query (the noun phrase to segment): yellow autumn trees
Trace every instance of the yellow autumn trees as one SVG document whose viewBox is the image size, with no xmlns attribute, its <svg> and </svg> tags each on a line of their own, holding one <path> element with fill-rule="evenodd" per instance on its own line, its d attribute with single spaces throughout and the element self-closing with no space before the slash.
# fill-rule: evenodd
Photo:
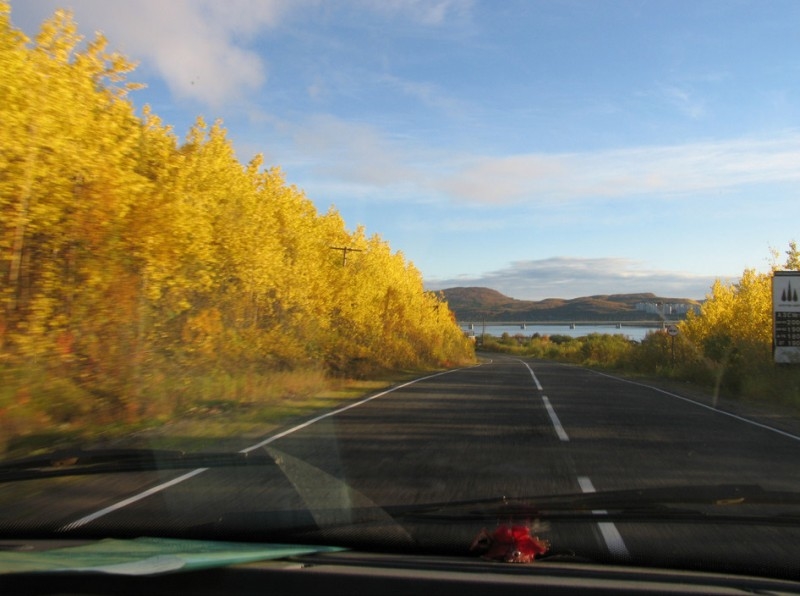
<svg viewBox="0 0 800 596">
<path fill-rule="evenodd" d="M 59 12 L 43 25 L 37 38 L 31 41 L 11 25 L 9 5 L 0 1 L 0 357 L 5 382 L 0 393 L 0 423 L 30 390 L 25 380 L 48 381 L 85 401 L 80 411 L 98 407 L 134 419 L 150 412 L 149 399 L 182 376 L 201 374 L 248 375 L 307 367 L 342 375 L 362 374 L 381 368 L 442 366 L 471 359 L 473 352 L 441 298 L 425 291 L 418 271 L 378 236 L 367 237 L 361 228 L 350 233 L 335 208 L 321 214 L 301 191 L 286 183 L 279 168 L 265 168 L 260 157 L 240 164 L 220 122 L 209 125 L 199 118 L 183 142 L 146 107 L 139 116 L 128 97 L 130 62 L 109 50 L 102 36 L 84 46 L 68 13 Z M 343 264 L 341 248 L 354 249 Z"/>
<path fill-rule="evenodd" d="M 772 272 L 762 273 L 747 268 L 738 281 L 728 284 L 717 279 L 698 314 L 692 314 L 680 326 L 687 339 L 693 343 L 712 366 L 717 368 L 718 381 L 737 391 L 741 391 L 746 382 L 766 376 L 775 377 L 772 361 L 773 312 L 772 299 Z M 772 269 L 800 269 L 796 242 L 790 242 L 786 262 L 780 265 L 774 262 Z"/>
<path fill-rule="evenodd" d="M 772 338 L 771 274 L 758 272 L 747 268 L 737 282 L 726 284 L 719 280 L 715 281 L 699 315 L 689 317 L 683 328 L 698 344 L 706 344 L 716 338 L 725 337 L 729 342 L 750 344 L 770 347 Z"/>
<path fill-rule="evenodd" d="M 698 315 L 691 312 L 686 322 L 682 326 L 683 331 L 697 344 L 705 346 L 713 352 L 715 348 L 713 344 L 721 342 L 727 345 L 747 345 L 765 353 L 770 350 L 772 339 L 772 301 L 771 288 L 772 272 L 760 273 L 752 269 L 746 269 L 738 281 L 726 284 L 720 280 L 715 281 Z M 782 269 L 787 270 L 800 269 L 800 262 L 796 243 L 792 240 L 786 253 L 786 260 L 781 265 L 777 263 L 778 254 L 774 253 L 772 270 Z"/>
<path fill-rule="evenodd" d="M 70 19 L 61 12 L 45 24 L 32 47 L 22 35 L 10 28 L 8 7 L 0 9 L 0 35 L 3 39 L 0 60 L 0 128 L 2 132 L 0 165 L 2 222 L 0 226 L 0 244 L 3 279 L 1 325 L 3 349 L 20 358 L 39 360 L 58 352 L 68 366 L 75 363 L 74 343 L 79 340 L 84 358 L 104 363 L 92 367 L 92 374 L 101 386 L 118 384 L 107 376 L 107 365 L 127 357 L 112 347 L 127 344 L 129 330 L 119 324 L 136 305 L 124 236 L 131 207 L 146 190 L 145 182 L 135 169 L 141 127 L 124 97 L 128 86 L 119 83 L 131 66 L 119 55 L 107 52 L 101 36 L 79 54 L 74 51 L 80 40 Z"/>
</svg>

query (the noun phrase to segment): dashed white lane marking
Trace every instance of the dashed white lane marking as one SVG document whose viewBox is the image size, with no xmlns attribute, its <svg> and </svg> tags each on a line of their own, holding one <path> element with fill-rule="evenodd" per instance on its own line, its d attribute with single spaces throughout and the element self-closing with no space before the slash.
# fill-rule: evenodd
<svg viewBox="0 0 800 596">
<path fill-rule="evenodd" d="M 621 536 L 614 523 L 610 522 L 598 522 L 598 528 L 603 538 L 610 553 L 617 558 L 626 559 L 630 559 L 630 554 Z M 589 477 L 580 475 L 577 479 L 581 490 L 585 493 L 594 493 L 595 489 Z M 608 512 L 604 510 L 594 510 L 593 513 L 597 515 L 604 515 Z"/>
<path fill-rule="evenodd" d="M 549 400 L 546 396 L 542 395 L 542 400 L 558 437 L 562 442 L 569 442 L 569 437 L 566 432 Z M 528 363 L 522 360 L 519 360 L 529 371 L 538 391 L 543 391 L 543 387 Z"/>
<path fill-rule="evenodd" d="M 61 527 L 58 531 L 65 532 L 79 528 L 106 515 L 201 474 L 210 468 L 198 468 L 164 483 L 155 486 L 74 521 Z M 280 433 L 271 436 L 254 445 L 241 450 L 240 453 L 249 453 L 285 436 L 307 427 L 321 420 L 361 405 L 390 393 L 419 382 L 463 369 L 452 369 L 423 377 L 395 386 L 359 401 L 316 417 Z"/>
<path fill-rule="evenodd" d="M 518 361 L 522 363 L 522 365 L 523 363 L 530 373 L 536 386 L 539 391 L 543 391 L 543 388 L 539 381 L 534 372 L 528 363 L 522 360 Z"/>
<path fill-rule="evenodd" d="M 556 433 L 560 440 L 564 442 L 568 442 L 569 438 L 548 398 L 544 395 L 542 395 L 542 400 L 553 425 Z"/>
<path fill-rule="evenodd" d="M 609 551 L 615 557 L 626 560 L 631 558 L 629 552 L 616 526 L 611 522 L 598 522 L 598 528 Z M 548 398 L 542 394 L 542 399 L 557 435 L 561 441 L 568 442 L 569 438 Z M 589 477 L 580 475 L 577 479 L 583 493 L 594 493 L 595 489 Z M 519 359 L 524 364 L 530 373 L 538 390 L 543 391 L 542 386 L 529 364 Z M 606 510 L 596 510 L 592 512 L 597 515 L 607 515 Z"/>
</svg>

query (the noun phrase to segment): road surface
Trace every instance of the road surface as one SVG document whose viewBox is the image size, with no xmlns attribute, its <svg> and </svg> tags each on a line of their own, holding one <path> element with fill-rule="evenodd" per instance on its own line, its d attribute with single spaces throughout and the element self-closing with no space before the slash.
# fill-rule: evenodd
<svg viewBox="0 0 800 596">
<path fill-rule="evenodd" d="M 201 469 L 27 482 L 29 498 L 23 503 L 13 501 L 14 484 L 0 485 L 0 526 L 34 519 L 40 527 L 62 531 L 126 531 L 157 534 L 162 527 L 193 528 L 230 520 L 244 531 L 269 518 L 266 511 L 310 508 L 319 512 L 340 506 L 375 504 L 383 507 L 486 498 L 506 498 L 683 485 L 758 484 L 767 490 L 800 491 L 800 436 L 763 423 L 721 411 L 677 394 L 578 367 L 501 356 L 479 366 L 435 374 L 264 437 L 262 441 L 241 447 L 246 451 L 268 450 L 281 467 L 234 469 Z M 646 562 L 653 544 L 665 545 L 674 564 L 685 566 L 708 557 L 709 548 L 723 549 L 726 557 L 751 562 L 755 548 L 766 561 L 794 561 L 800 532 L 790 527 L 755 529 L 749 526 L 630 522 L 590 523 L 553 522 L 540 533 L 552 543 L 552 552 L 599 560 Z M 465 551 L 475 527 L 462 528 Z M 315 521 L 325 523 L 324 512 Z"/>
</svg>

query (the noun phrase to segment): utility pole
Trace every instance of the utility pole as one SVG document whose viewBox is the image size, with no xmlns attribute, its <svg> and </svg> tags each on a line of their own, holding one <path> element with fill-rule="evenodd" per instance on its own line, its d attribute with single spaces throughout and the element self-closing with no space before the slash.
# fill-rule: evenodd
<svg viewBox="0 0 800 596">
<path fill-rule="evenodd" d="M 342 266 L 345 266 L 347 261 L 347 256 L 348 252 L 363 252 L 363 249 L 359 249 L 348 247 L 340 247 L 330 246 L 329 248 L 333 250 L 338 250 L 342 251 L 343 258 L 342 262 Z"/>
</svg>

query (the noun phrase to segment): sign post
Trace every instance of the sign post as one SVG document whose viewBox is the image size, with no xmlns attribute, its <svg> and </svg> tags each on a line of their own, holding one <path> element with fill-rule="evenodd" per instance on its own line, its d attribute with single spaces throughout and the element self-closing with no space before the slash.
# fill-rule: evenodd
<svg viewBox="0 0 800 596">
<path fill-rule="evenodd" d="M 773 317 L 773 350 L 775 363 L 789 363 L 800 364 L 800 271 L 775 271 L 772 281 Z"/>
<path fill-rule="evenodd" d="M 679 328 L 675 324 L 670 324 L 667 328 L 667 332 L 671 338 L 671 352 L 672 366 L 675 367 L 675 338 L 679 332 Z"/>
</svg>

